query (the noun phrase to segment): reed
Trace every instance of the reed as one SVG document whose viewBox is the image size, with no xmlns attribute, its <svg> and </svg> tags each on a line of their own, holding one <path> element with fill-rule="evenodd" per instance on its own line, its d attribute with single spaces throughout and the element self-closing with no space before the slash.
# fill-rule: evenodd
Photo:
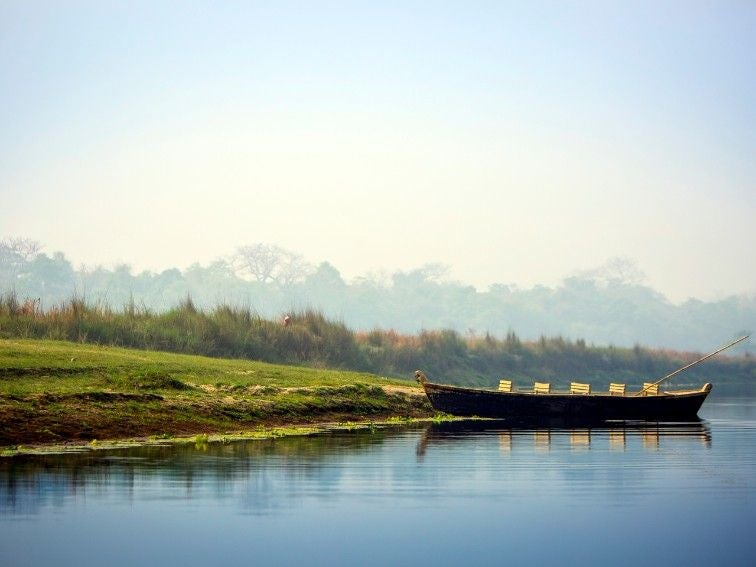
<svg viewBox="0 0 756 567">
<path fill-rule="evenodd" d="M 537 378 L 552 381 L 556 386 L 568 384 L 571 380 L 592 381 L 595 387 L 606 386 L 614 380 L 632 384 L 660 376 L 695 359 L 697 354 L 675 351 L 588 345 L 582 340 L 573 341 L 562 337 L 543 337 L 535 341 L 522 341 L 512 330 L 502 339 L 491 336 L 462 335 L 452 330 L 427 330 L 414 335 L 401 334 L 392 330 L 352 331 L 342 322 L 330 319 L 312 308 L 291 312 L 291 324 L 265 319 L 249 307 L 221 304 L 209 310 L 198 309 L 189 296 L 167 312 L 154 312 L 130 299 L 119 311 L 103 303 L 91 303 L 78 295 L 44 310 L 34 299 L 20 300 L 13 292 L 0 296 L 0 337 L 50 339 L 202 355 L 219 358 L 242 358 L 270 362 L 367 371 L 386 376 L 410 376 L 417 367 L 440 379 L 461 384 L 495 386 L 503 375 L 525 383 Z M 756 363 L 747 355 L 743 357 L 721 357 L 693 370 L 684 377 L 691 382 L 723 380 L 752 389 L 756 383 Z"/>
<path fill-rule="evenodd" d="M 228 358 L 241 358 L 329 367 L 364 369 L 366 365 L 353 333 L 343 323 L 330 320 L 317 311 L 307 310 L 292 313 L 292 325 L 286 326 L 263 318 L 248 308 L 224 304 L 207 311 L 199 310 L 189 297 L 167 312 L 155 313 L 130 301 L 119 312 L 103 304 L 90 304 L 83 298 L 75 296 L 44 311 L 37 304 L 19 301 L 14 293 L 0 295 L 0 338 L 31 338 L 63 340 L 176 352 Z"/>
</svg>

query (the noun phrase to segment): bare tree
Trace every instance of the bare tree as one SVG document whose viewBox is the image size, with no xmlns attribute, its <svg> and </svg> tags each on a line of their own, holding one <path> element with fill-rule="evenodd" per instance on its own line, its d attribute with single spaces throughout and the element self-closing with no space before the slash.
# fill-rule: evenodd
<svg viewBox="0 0 756 567">
<path fill-rule="evenodd" d="M 291 252 L 286 252 L 281 259 L 280 265 L 276 275 L 276 282 L 282 287 L 287 287 L 295 283 L 302 281 L 313 269 L 311 265 L 305 261 L 303 257 L 299 254 Z"/>
<path fill-rule="evenodd" d="M 232 262 L 235 269 L 241 275 L 251 276 L 255 280 L 262 283 L 273 281 L 274 277 L 273 275 L 277 267 L 282 250 L 278 246 L 261 243 L 251 245 L 238 247 L 236 253 L 233 257 Z"/>
<path fill-rule="evenodd" d="M 36 258 L 42 248 L 40 243 L 31 239 L 19 237 L 10 237 L 0 240 L 0 279 L 7 284 L 15 281 L 24 270 L 26 265 Z"/>
<path fill-rule="evenodd" d="M 397 272 L 392 277 L 393 285 L 408 285 L 413 286 L 431 283 L 439 284 L 443 282 L 444 278 L 449 271 L 449 267 L 439 263 L 427 263 L 420 267 L 407 272 Z"/>
<path fill-rule="evenodd" d="M 450 267 L 444 264 L 436 262 L 431 263 L 427 263 L 417 270 L 419 271 L 426 281 L 440 282 L 449 275 Z"/>
<path fill-rule="evenodd" d="M 301 255 L 282 248 L 276 245 L 263 243 L 258 243 L 239 247 L 232 259 L 232 264 L 237 274 L 243 277 L 251 278 L 259 283 L 274 283 L 282 287 L 287 287 L 303 279 L 307 274 L 311 272 L 312 268 Z"/>
<path fill-rule="evenodd" d="M 640 269 L 636 260 L 626 257 L 612 257 L 599 267 L 579 273 L 578 275 L 583 278 L 593 280 L 600 283 L 616 283 L 628 285 L 640 285 L 645 279 L 645 273 Z"/>
<path fill-rule="evenodd" d="M 36 257 L 43 247 L 39 242 L 28 238 L 20 237 L 9 237 L 4 239 L 0 240 L 0 249 L 5 254 L 11 254 L 17 256 L 22 262 L 30 262 Z"/>
</svg>

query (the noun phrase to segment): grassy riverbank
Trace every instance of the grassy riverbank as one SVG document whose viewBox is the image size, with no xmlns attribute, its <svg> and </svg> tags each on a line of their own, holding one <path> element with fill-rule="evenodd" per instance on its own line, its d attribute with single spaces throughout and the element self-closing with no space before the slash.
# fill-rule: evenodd
<svg viewBox="0 0 756 567">
<path fill-rule="evenodd" d="M 169 437 L 181 435 L 235 433 L 262 427 L 332 422 L 381 420 L 391 417 L 427 417 L 433 413 L 420 388 L 413 381 L 384 378 L 366 373 L 278 365 L 246 360 L 234 360 L 45 340 L 0 340 L 0 446 L 143 437 Z"/>
<path fill-rule="evenodd" d="M 382 376 L 405 377 L 420 367 L 430 376 L 446 383 L 495 387 L 503 375 L 521 384 L 532 384 L 534 379 L 551 382 L 556 387 L 566 388 L 571 380 L 590 382 L 597 388 L 607 388 L 610 382 L 623 382 L 636 386 L 663 376 L 700 357 L 699 353 L 589 345 L 583 340 L 572 341 L 558 337 L 522 342 L 513 331 L 502 339 L 487 334 L 463 336 L 451 330 L 427 330 L 414 335 L 405 335 L 389 330 L 356 332 L 316 311 L 291 312 L 291 324 L 264 319 L 247 308 L 220 305 L 210 310 L 197 309 L 190 299 L 165 312 L 153 312 L 130 303 L 120 310 L 74 298 L 45 310 L 34 300 L 19 301 L 14 294 L 0 294 L 0 338 L 68 341 L 232 359 L 247 359 L 279 364 L 356 370 Z M 743 356 L 721 356 L 691 370 L 674 383 L 679 386 L 699 386 L 707 381 L 716 384 L 718 392 L 726 391 L 730 394 L 756 393 L 756 361 L 747 354 Z"/>
</svg>

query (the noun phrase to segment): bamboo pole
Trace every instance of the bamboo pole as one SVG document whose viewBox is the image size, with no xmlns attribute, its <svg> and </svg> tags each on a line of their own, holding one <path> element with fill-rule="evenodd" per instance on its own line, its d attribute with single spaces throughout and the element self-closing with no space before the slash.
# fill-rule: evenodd
<svg viewBox="0 0 756 567">
<path fill-rule="evenodd" d="M 655 385 L 657 385 L 682 372 L 704 361 L 750 337 L 750 335 L 745 335 L 735 340 L 713 352 L 708 354 L 689 364 L 682 367 L 652 383 L 640 390 L 635 396 L 640 396 L 648 389 Z"/>
</svg>

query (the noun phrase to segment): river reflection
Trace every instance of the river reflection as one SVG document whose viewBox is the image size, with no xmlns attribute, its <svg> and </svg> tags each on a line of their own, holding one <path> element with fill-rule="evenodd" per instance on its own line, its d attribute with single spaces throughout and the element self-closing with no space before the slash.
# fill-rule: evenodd
<svg viewBox="0 0 756 567">
<path fill-rule="evenodd" d="M 696 442 L 705 448 L 711 448 L 712 436 L 709 424 L 703 420 L 670 423 L 656 422 L 627 422 L 607 423 L 592 427 L 558 427 L 556 423 L 548 426 L 520 424 L 515 426 L 506 421 L 488 420 L 465 420 L 450 422 L 434 423 L 427 427 L 417 445 L 416 453 L 422 459 L 431 444 L 452 442 L 473 442 L 479 436 L 496 435 L 502 452 L 509 453 L 520 448 L 537 452 L 547 452 L 555 445 L 562 449 L 566 444 L 574 452 L 589 450 L 598 446 L 615 451 L 625 451 L 634 443 L 644 451 L 658 451 L 664 438 L 671 442 Z"/>
<path fill-rule="evenodd" d="M 261 440 L 149 446 L 45 455 L 25 455 L 0 460 L 0 509 L 4 512 L 34 513 L 47 505 L 60 506 L 69 498 L 85 499 L 106 489 L 126 500 L 137 498 L 182 499 L 191 500 L 210 496 L 215 499 L 233 499 L 234 505 L 250 513 L 268 513 L 287 504 L 280 492 L 282 485 L 307 488 L 310 492 L 328 494 L 338 484 L 345 469 L 335 465 L 346 455 L 369 452 L 387 438 L 397 434 L 396 428 L 369 432 L 363 431 Z"/>
<path fill-rule="evenodd" d="M 756 550 L 752 527 L 756 522 L 756 403 L 752 400 L 708 400 L 701 421 L 678 423 L 622 423 L 605 425 L 517 424 L 487 421 L 463 421 L 242 442 L 158 446 L 0 459 L 0 565 L 191 565 L 244 564 L 279 565 L 457 565 L 542 564 L 637 565 L 752 565 Z"/>
</svg>

